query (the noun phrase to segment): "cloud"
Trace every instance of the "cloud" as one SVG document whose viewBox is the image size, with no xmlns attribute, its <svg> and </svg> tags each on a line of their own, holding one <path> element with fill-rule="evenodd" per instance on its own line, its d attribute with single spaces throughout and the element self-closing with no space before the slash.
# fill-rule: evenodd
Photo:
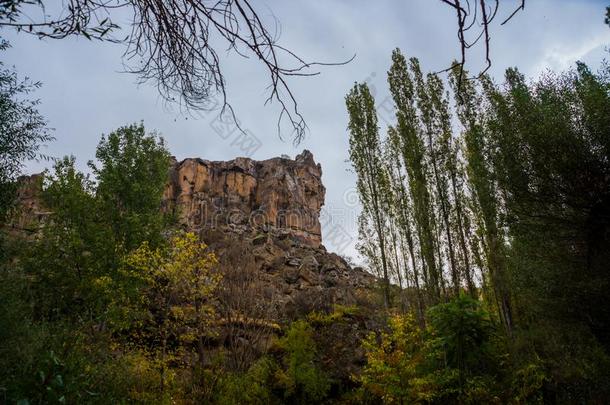
<svg viewBox="0 0 610 405">
<path fill-rule="evenodd" d="M 600 33 L 586 42 L 567 44 L 558 44 L 544 51 L 541 61 L 535 67 L 534 71 L 542 71 L 548 69 L 555 71 L 562 71 L 574 66 L 575 62 L 580 61 L 594 60 L 604 53 L 605 48 L 609 42 L 610 36 Z"/>
<path fill-rule="evenodd" d="M 436 70 L 444 68 L 459 55 L 454 14 L 439 1 L 423 0 L 396 1 L 334 0 L 310 0 L 302 3 L 273 0 L 265 4 L 281 22 L 281 43 L 309 60 L 342 61 L 356 53 L 356 59 L 349 65 L 323 68 L 320 76 L 290 80 L 310 130 L 307 138 L 296 148 L 289 139 L 281 142 L 276 133 L 277 106 L 264 106 L 267 78 L 256 60 L 227 57 L 223 59 L 231 99 L 241 122 L 262 144 L 253 157 L 259 160 L 286 153 L 293 156 L 305 148 L 310 149 L 323 168 L 323 180 L 327 188 L 326 209 L 353 239 L 345 253 L 355 256 L 357 205 L 345 201 L 345 196 L 354 186 L 356 178 L 345 161 L 348 156 L 347 116 L 343 98 L 354 82 L 369 79 L 376 89 L 378 100 L 388 95 L 385 74 L 389 67 L 391 50 L 399 46 L 407 55 L 419 57 L 425 69 Z M 13 46 L 4 56 L 7 63 L 16 65 L 18 71 L 44 83 L 43 88 L 35 95 L 41 98 L 41 111 L 56 130 L 57 141 L 50 145 L 47 152 L 56 156 L 75 154 L 84 170 L 86 160 L 93 158 L 99 136 L 127 123 L 143 120 L 147 128 L 157 130 L 165 136 L 173 153 L 179 158 L 198 156 L 213 160 L 229 160 L 242 152 L 229 138 L 224 139 L 212 130 L 210 115 L 198 119 L 188 118 L 160 100 L 153 85 L 136 85 L 136 77 L 121 72 L 122 46 L 90 42 L 83 39 L 43 40 L 2 30 L 2 35 L 11 41 Z M 534 76 L 547 67 L 564 70 L 580 57 L 598 64 L 605 52 L 603 46 L 610 42 L 610 30 L 603 23 L 605 1 L 579 0 L 540 0 L 528 3 L 526 9 L 505 26 L 494 25 L 492 33 L 492 74 L 499 80 L 506 67 L 517 66 L 529 76 Z M 469 54 L 469 69 L 475 72 L 483 66 L 483 51 L 479 46 Z M 28 165 L 29 172 L 39 171 L 45 164 L 33 162 Z"/>
</svg>

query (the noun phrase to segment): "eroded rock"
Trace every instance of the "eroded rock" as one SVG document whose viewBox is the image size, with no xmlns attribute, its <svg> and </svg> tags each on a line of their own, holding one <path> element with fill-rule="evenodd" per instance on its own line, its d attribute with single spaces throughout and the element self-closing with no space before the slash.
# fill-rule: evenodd
<svg viewBox="0 0 610 405">
<path fill-rule="evenodd" d="M 196 232 L 206 228 L 231 226 L 234 230 L 244 226 L 275 234 L 279 238 L 287 239 L 317 248 L 321 243 L 320 209 L 324 203 L 325 189 L 321 181 L 321 166 L 315 163 L 312 153 L 306 150 L 294 159 L 276 158 L 260 161 L 244 158 L 223 162 L 191 158 L 178 162 L 174 162 L 170 170 L 170 179 L 164 193 L 164 207 L 177 213 L 180 222 L 185 228 Z"/>
<path fill-rule="evenodd" d="M 369 289 L 375 282 L 375 278 L 361 268 L 352 269 L 339 255 L 328 252 L 322 244 L 319 216 L 324 201 L 325 189 L 321 181 L 322 170 L 309 151 L 305 151 L 294 159 L 274 158 L 262 161 L 240 158 L 225 162 L 216 162 L 195 158 L 186 159 L 180 162 L 172 161 L 161 210 L 175 212 L 183 229 L 199 234 L 218 257 L 222 266 L 232 248 L 238 243 L 244 247 L 234 254 L 244 257 L 257 268 L 264 286 L 261 296 L 271 297 L 277 309 L 277 320 L 290 320 L 293 315 L 303 316 L 311 311 L 330 311 L 335 304 L 350 305 L 356 304 L 357 291 Z M 9 225 L 20 232 L 32 227 L 31 232 L 35 232 L 50 213 L 44 208 L 40 198 L 43 179 L 41 174 L 22 177 L 18 197 L 19 213 Z"/>
</svg>

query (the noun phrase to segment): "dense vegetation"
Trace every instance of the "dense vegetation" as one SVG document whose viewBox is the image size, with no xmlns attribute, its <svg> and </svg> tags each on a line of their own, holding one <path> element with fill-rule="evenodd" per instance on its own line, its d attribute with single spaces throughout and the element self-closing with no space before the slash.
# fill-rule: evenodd
<svg viewBox="0 0 610 405">
<path fill-rule="evenodd" d="M 40 86 L 40 83 L 20 78 L 15 70 L 6 67 L 4 63 L 0 60 L 0 213 L 0 221 L 4 220 L 14 197 L 15 189 L 15 180 L 19 173 L 25 160 L 41 157 L 38 153 L 40 146 L 53 139 L 44 119 L 37 111 L 38 100 L 29 100 L 26 96 Z M 10 47 L 8 42 L 0 37 L 0 54 Z"/>
<path fill-rule="evenodd" d="M 74 156 L 58 160 L 42 180 L 42 200 L 49 214 L 31 228 L 15 230 L 20 207 L 11 207 L 23 159 L 34 157 L 50 135 L 34 103 L 18 97 L 33 88 L 9 70 L 0 70 L 0 173 L 2 229 L 0 244 L 0 402 L 15 403 L 555 403 L 603 403 L 610 394 L 610 309 L 605 298 L 610 284 L 610 69 L 606 64 L 597 75 L 580 63 L 573 71 L 528 82 L 516 69 L 509 69 L 501 86 L 488 77 L 460 82 L 459 66 L 449 76 L 450 95 L 441 76 L 422 73 L 418 60 L 406 59 L 398 50 L 393 53 L 388 82 L 396 109 L 395 123 L 381 137 L 374 100 L 365 84 L 357 84 L 345 98 L 349 116 L 350 152 L 363 209 L 359 220 L 361 253 L 381 283 L 355 306 L 334 306 L 331 311 L 318 309 L 277 324 L 251 292 L 259 286 L 248 248 L 235 239 L 221 263 L 200 235 L 180 231 L 171 215 L 161 208 L 170 155 L 161 137 L 146 132 L 142 123 L 122 127 L 101 138 L 89 176 L 78 170 Z M 247 344 L 236 329 L 249 329 Z M 227 341 L 217 341 L 222 330 Z"/>
<path fill-rule="evenodd" d="M 605 64 L 597 75 L 580 62 L 574 71 L 558 74 L 547 73 L 531 84 L 515 69 L 507 69 L 503 85 L 497 85 L 487 76 L 458 83 L 459 67 L 450 74 L 451 98 L 438 74 L 423 74 L 416 58 L 408 60 L 396 49 L 387 78 L 396 109 L 396 123 L 388 128 L 387 137 L 380 136 L 374 101 L 366 84 L 356 84 L 346 98 L 350 119 L 350 157 L 358 178 L 358 188 L 363 205 L 360 221 L 360 251 L 384 281 L 384 299 L 407 314 L 391 319 L 389 332 L 367 343 L 369 362 L 364 373 L 363 388 L 388 401 L 426 401 L 493 402 L 493 397 L 500 400 L 562 402 L 603 401 L 610 387 L 608 376 L 610 313 L 605 299 L 610 283 L 608 264 L 610 257 L 610 68 Z M 402 288 L 392 290 L 392 281 Z"/>
</svg>

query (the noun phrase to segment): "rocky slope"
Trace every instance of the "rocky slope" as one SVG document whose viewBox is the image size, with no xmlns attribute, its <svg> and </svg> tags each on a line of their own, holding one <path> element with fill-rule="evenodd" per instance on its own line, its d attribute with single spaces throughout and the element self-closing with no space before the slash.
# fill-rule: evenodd
<svg viewBox="0 0 610 405">
<path fill-rule="evenodd" d="M 164 193 L 162 209 L 174 213 L 183 229 L 199 234 L 219 257 L 221 266 L 231 262 L 233 266 L 247 266 L 256 270 L 257 277 L 264 286 L 258 293 L 260 300 L 273 301 L 275 320 L 286 320 L 313 310 L 329 310 L 333 304 L 353 305 L 372 287 L 375 278 L 360 268 L 351 268 L 342 257 L 327 251 L 321 241 L 320 210 L 324 203 L 325 189 L 321 180 L 322 171 L 310 152 L 305 150 L 294 159 L 279 157 L 261 161 L 244 158 L 223 162 L 192 158 L 172 162 L 169 172 L 169 179 Z M 37 227 L 49 214 L 40 201 L 42 174 L 22 177 L 18 197 L 19 213 L 9 225 L 14 232 L 35 232 Z M 235 261 L 232 256 L 241 256 L 242 261 Z"/>
<path fill-rule="evenodd" d="M 215 162 L 193 158 L 173 163 L 164 196 L 164 209 L 173 211 L 184 229 L 198 233 L 218 256 L 221 264 L 230 262 L 235 255 L 247 257 L 248 265 L 255 268 L 261 281 L 266 286 L 261 291 L 261 300 L 274 301 L 276 319 L 285 319 L 302 315 L 312 310 L 328 310 L 335 304 L 351 305 L 356 303 L 375 280 L 361 268 L 351 268 L 342 257 L 326 251 L 322 243 L 320 220 L 320 209 L 324 203 L 325 189 L 321 180 L 322 171 L 310 152 L 305 150 L 294 159 L 279 157 L 261 161 L 244 158 L 223 162 Z M 234 248 L 236 244 L 240 246 L 236 253 Z M 238 262 L 233 265 L 245 266 Z"/>
</svg>

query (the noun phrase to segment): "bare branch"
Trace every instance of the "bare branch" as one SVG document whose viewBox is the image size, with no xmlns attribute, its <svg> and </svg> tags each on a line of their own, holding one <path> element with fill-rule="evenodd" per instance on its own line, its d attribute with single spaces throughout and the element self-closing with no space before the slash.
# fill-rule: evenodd
<svg viewBox="0 0 610 405">
<path fill-rule="evenodd" d="M 124 56 L 125 70 L 138 75 L 140 82 L 153 81 L 164 99 L 171 102 L 176 102 L 187 110 L 206 110 L 211 100 L 219 99 L 222 113 L 228 112 L 235 119 L 235 113 L 228 100 L 227 85 L 221 65 L 220 49 L 227 49 L 245 58 L 254 57 L 265 67 L 269 81 L 268 94 L 265 103 L 278 103 L 281 109 L 278 119 L 278 134 L 281 138 L 282 121 L 286 119 L 292 127 L 294 142 L 301 142 L 307 127 L 289 83 L 290 77 L 314 76 L 321 73 L 314 68 L 348 63 L 354 58 L 338 63 L 324 63 L 307 61 L 278 43 L 278 34 L 269 30 L 250 0 L 66 0 L 54 17 L 46 17 L 42 0 L 3 0 L 0 4 L 0 27 L 5 26 L 43 38 L 60 39 L 75 35 L 84 36 L 88 39 L 121 43 L 126 45 Z M 121 27 L 113 22 L 117 9 L 127 9 L 131 11 L 130 33 L 125 37 L 118 37 Z M 43 16 L 36 21 L 28 17 L 25 10 L 41 8 Z"/>
<path fill-rule="evenodd" d="M 500 4 L 499 0 L 439 0 L 443 3 L 451 7 L 456 11 L 456 15 L 458 28 L 457 35 L 460 46 L 460 60 L 448 68 L 436 73 L 448 72 L 459 65 L 459 72 L 457 82 L 458 90 L 460 89 L 463 78 L 464 66 L 466 62 L 466 51 L 474 46 L 483 39 L 485 50 L 485 68 L 480 72 L 478 76 L 485 74 L 491 67 L 492 63 L 491 54 L 491 43 L 490 26 L 495 19 L 500 9 Z M 513 18 L 518 12 L 524 9 L 525 5 L 525 0 L 521 0 L 520 6 L 509 15 L 500 25 L 503 25 Z M 467 33 L 475 27 L 481 27 L 480 32 L 476 33 L 473 40 L 469 42 Z"/>
<path fill-rule="evenodd" d="M 521 0 L 521 2 L 520 6 L 515 9 L 509 16 L 509 17 L 504 20 L 501 24 L 502 25 L 503 25 L 510 21 L 518 12 L 524 10 L 525 6 L 525 0 Z"/>
</svg>

